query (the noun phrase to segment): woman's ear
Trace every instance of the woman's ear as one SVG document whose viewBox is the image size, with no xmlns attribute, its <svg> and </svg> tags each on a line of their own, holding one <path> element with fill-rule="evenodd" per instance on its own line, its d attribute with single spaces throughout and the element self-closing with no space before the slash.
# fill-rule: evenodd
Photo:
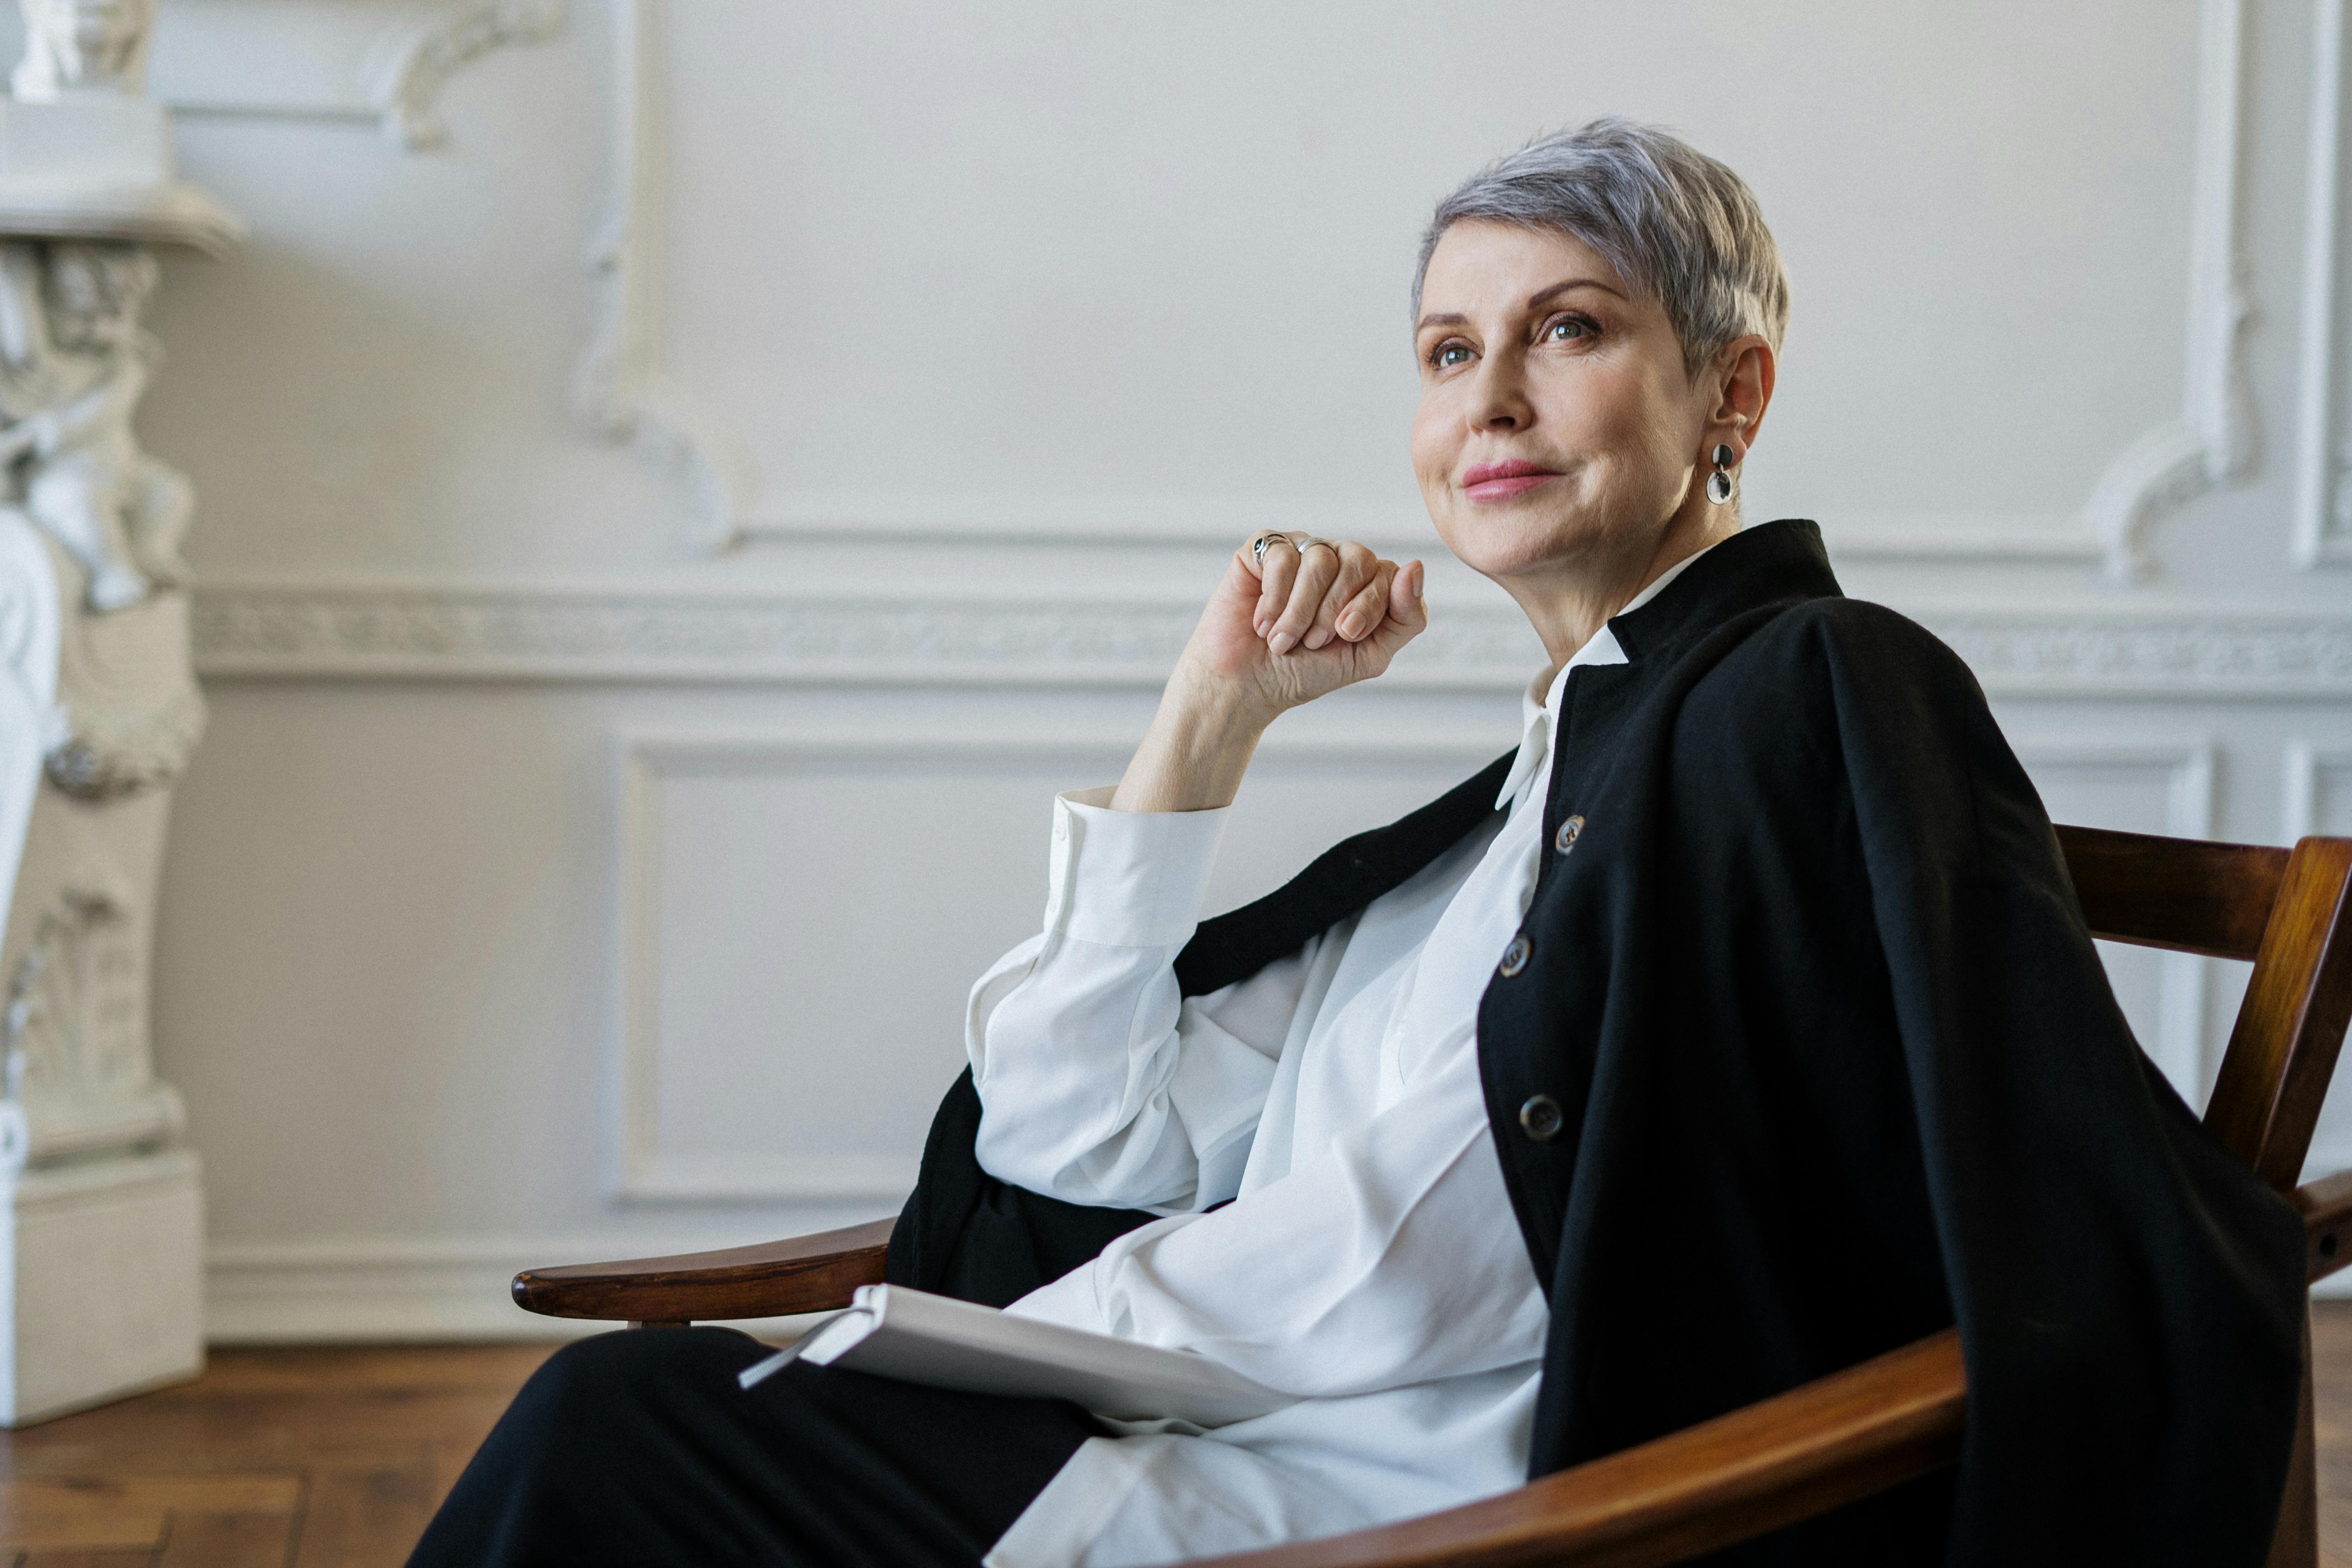
<svg viewBox="0 0 2352 1568">
<path fill-rule="evenodd" d="M 1733 340 L 1719 350 L 1709 368 L 1717 391 L 1702 445 L 1709 452 L 1717 442 L 1728 443 L 1734 449 L 1734 467 L 1743 460 L 1753 443 L 1773 394 L 1776 376 L 1776 356 L 1769 341 L 1760 335 L 1751 334 Z"/>
</svg>

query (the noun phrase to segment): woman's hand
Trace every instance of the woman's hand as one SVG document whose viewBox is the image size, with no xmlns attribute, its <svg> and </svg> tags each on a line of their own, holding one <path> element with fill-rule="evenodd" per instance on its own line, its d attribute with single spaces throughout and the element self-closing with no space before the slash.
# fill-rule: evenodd
<svg viewBox="0 0 2352 1568">
<path fill-rule="evenodd" d="M 1171 675 L 1153 725 L 1113 798 L 1115 810 L 1152 811 L 1208 809 L 1231 804 L 1259 736 L 1278 714 L 1337 689 L 1383 673 L 1395 654 L 1426 626 L 1423 565 L 1383 561 L 1361 543 L 1272 532 L 1255 536 L 1238 549 Z"/>
<path fill-rule="evenodd" d="M 1302 533 L 1255 535 L 1237 550 L 1178 665 L 1176 679 L 1215 689 L 1261 712 L 1266 721 L 1331 690 L 1383 673 L 1394 654 L 1426 626 L 1419 561 L 1401 567 L 1355 542 L 1322 540 Z"/>
</svg>

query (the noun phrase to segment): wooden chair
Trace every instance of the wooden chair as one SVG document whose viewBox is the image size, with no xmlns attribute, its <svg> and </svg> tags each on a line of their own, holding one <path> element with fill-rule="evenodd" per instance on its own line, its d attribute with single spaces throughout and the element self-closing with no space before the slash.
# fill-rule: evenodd
<svg viewBox="0 0 2352 1568">
<path fill-rule="evenodd" d="M 1578 1564 L 1584 1568 L 1649 1568 L 1685 1561 L 1836 1508 L 1958 1460 L 1967 1384 L 1957 1331 L 1952 1330 L 1669 1436 L 1547 1477 L 1496 1498 L 1385 1527 L 1217 1560 L 1228 1568 L 1417 1568 L 1421 1565 Z M 2166 838 L 2063 826 L 2056 829 L 2090 931 L 2112 941 L 2253 962 L 2252 975 L 2203 1121 L 2226 1147 L 2299 1206 L 2306 1221 L 2308 1279 L 2315 1280 L 2352 1261 L 2352 1172 L 2295 1187 L 2352 1007 L 2352 838 L 2305 838 L 2294 850 Z M 515 1278 L 513 1298 L 526 1310 L 562 1317 L 628 1321 L 640 1328 L 845 1308 L 856 1286 L 881 1281 L 891 1220 L 777 1243 L 695 1255 L 531 1270 Z M 2311 1381 L 2307 1347 L 2301 1426 L 2270 1562 L 2273 1568 L 2315 1568 L 2318 1546 Z"/>
</svg>

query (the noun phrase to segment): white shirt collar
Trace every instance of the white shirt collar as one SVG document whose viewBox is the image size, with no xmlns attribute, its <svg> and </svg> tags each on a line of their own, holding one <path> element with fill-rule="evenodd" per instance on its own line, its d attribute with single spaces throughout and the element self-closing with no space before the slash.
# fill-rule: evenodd
<svg viewBox="0 0 2352 1568">
<path fill-rule="evenodd" d="M 1523 695 L 1523 735 L 1518 752 L 1496 798 L 1496 809 L 1511 808 L 1536 780 L 1543 775 L 1556 732 L 1559 699 L 1571 672 L 1580 667 L 1624 664 L 1630 662 L 1609 624 L 1605 623 L 1549 679 L 1538 674 Z M 1616 613 L 1621 616 L 1649 604 L 1685 571 L 1715 546 L 1709 545 L 1668 567 Z"/>
</svg>

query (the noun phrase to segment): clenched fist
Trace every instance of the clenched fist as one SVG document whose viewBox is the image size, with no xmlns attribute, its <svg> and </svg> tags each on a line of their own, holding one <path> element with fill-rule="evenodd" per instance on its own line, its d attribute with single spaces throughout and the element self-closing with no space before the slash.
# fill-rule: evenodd
<svg viewBox="0 0 2352 1568">
<path fill-rule="evenodd" d="M 1230 804 L 1259 736 L 1279 713 L 1341 687 L 1381 674 L 1400 648 L 1427 626 L 1422 563 L 1386 562 L 1361 543 L 1275 531 L 1254 536 L 1237 550 L 1172 673 L 1150 731 L 1113 798 L 1117 809 L 1148 811 L 1205 809 Z"/>
</svg>

